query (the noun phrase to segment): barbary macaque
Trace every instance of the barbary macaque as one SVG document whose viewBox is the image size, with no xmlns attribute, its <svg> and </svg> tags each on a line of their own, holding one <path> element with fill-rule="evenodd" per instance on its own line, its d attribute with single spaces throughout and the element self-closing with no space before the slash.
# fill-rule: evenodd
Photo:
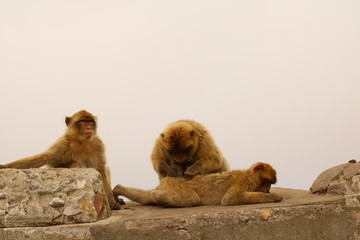
<svg viewBox="0 0 360 240">
<path fill-rule="evenodd" d="M 112 209 L 119 209 L 122 202 L 116 199 L 115 198 L 112 192 L 110 181 L 110 170 L 106 165 L 105 148 L 103 143 L 97 135 L 97 118 L 90 113 L 84 110 L 82 110 L 70 117 L 66 117 L 65 120 L 67 127 L 66 133 L 53 144 L 49 149 L 42 153 L 28 157 L 6 164 L 0 166 L 0 168 L 15 168 L 19 169 L 36 168 L 47 165 L 48 167 L 59 168 L 94 168 L 99 171 L 102 177 L 107 197 Z"/>
<path fill-rule="evenodd" d="M 200 205 L 234 205 L 277 202 L 282 201 L 282 196 L 275 193 L 270 193 L 271 184 L 275 184 L 277 180 L 276 176 L 276 172 L 269 164 L 263 163 L 256 163 L 246 170 L 236 170 L 220 173 L 193 176 L 192 178 L 168 177 L 161 179 L 158 187 L 153 190 L 148 191 L 135 188 L 126 187 L 119 184 L 112 190 L 115 196 L 124 196 L 131 200 L 144 205 L 158 205 L 166 207 L 192 207 Z"/>
<path fill-rule="evenodd" d="M 221 152 L 216 145 L 212 137 L 206 128 L 199 123 L 191 120 L 182 120 L 169 124 L 165 130 L 160 135 L 157 139 L 154 146 L 151 157 L 154 168 L 158 174 L 160 179 L 166 177 L 187 177 L 202 174 L 214 173 L 228 171 L 229 167 L 227 160 L 223 156 Z"/>
</svg>

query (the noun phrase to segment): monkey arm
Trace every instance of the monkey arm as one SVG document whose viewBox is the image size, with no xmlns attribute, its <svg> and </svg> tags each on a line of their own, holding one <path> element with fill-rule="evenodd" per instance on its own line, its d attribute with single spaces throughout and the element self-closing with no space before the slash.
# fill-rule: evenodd
<svg viewBox="0 0 360 240">
<path fill-rule="evenodd" d="M 63 165 L 68 163 L 70 159 L 67 155 L 68 149 L 68 143 L 63 136 L 56 142 L 47 150 L 45 152 L 28 157 L 19 160 L 3 165 L 4 168 L 15 168 L 19 169 L 36 168 L 41 167 L 45 165 L 49 165 L 55 167 L 58 165 Z"/>
<path fill-rule="evenodd" d="M 223 197 L 221 203 L 223 205 L 235 205 L 248 204 L 265 203 L 274 202 L 278 202 L 282 200 L 282 196 L 274 193 L 252 192 L 248 192 L 240 191 L 235 187 L 231 187 L 228 191 Z"/>
<path fill-rule="evenodd" d="M 18 169 L 37 168 L 43 166 L 49 163 L 49 161 L 53 158 L 52 154 L 46 152 L 44 153 L 38 154 L 33 156 L 27 157 L 13 162 L 3 165 L 4 168 L 14 168 Z"/>
<path fill-rule="evenodd" d="M 168 162 L 162 161 L 158 166 L 158 170 L 157 170 L 160 177 L 160 178 L 169 177 L 178 177 L 182 175 L 180 170 L 179 172 L 178 172 L 167 163 Z"/>
<path fill-rule="evenodd" d="M 111 209 L 115 210 L 119 210 L 120 209 L 120 205 L 124 202 L 122 201 L 116 201 L 115 197 L 113 194 L 111 187 L 111 178 L 110 171 L 108 167 L 102 164 L 101 164 L 97 166 L 96 170 L 101 174 L 104 186 L 104 189 L 106 193 Z"/>
<path fill-rule="evenodd" d="M 225 169 L 220 169 L 219 162 L 216 160 L 209 158 L 211 159 L 204 159 L 202 158 L 197 161 L 186 169 L 185 174 L 191 176 L 192 176 L 200 174 L 206 174 L 225 171 Z"/>
</svg>

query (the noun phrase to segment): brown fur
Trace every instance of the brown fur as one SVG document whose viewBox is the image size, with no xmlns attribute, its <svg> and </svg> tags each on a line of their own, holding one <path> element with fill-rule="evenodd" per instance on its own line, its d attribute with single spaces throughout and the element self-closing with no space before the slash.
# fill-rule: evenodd
<svg viewBox="0 0 360 240">
<path fill-rule="evenodd" d="M 19 169 L 36 168 L 46 165 L 50 167 L 59 168 L 95 168 L 102 176 L 106 193 L 111 207 L 113 209 L 119 209 L 119 204 L 115 199 L 112 193 L 110 182 L 110 173 L 109 169 L 106 165 L 105 151 L 103 143 L 96 133 L 96 118 L 90 113 L 84 110 L 75 113 L 72 117 L 66 117 L 65 121 L 68 127 L 65 134 L 54 143 L 49 149 L 42 153 L 15 161 L 4 165 L 0 165 L 0 168 L 15 168 Z"/>
<path fill-rule="evenodd" d="M 216 145 L 212 137 L 203 125 L 194 121 L 188 120 L 180 120 L 169 125 L 157 139 L 151 156 L 153 165 L 155 170 L 159 175 L 160 179 L 166 177 L 182 177 L 193 176 L 199 174 L 204 174 L 220 172 L 229 170 L 228 163 Z"/>
<path fill-rule="evenodd" d="M 276 172 L 269 164 L 263 163 L 258 163 L 245 170 L 237 170 L 221 173 L 217 173 L 205 175 L 198 175 L 191 178 L 181 178 L 167 177 L 160 180 L 160 184 L 156 189 L 148 191 L 134 188 L 130 188 L 118 185 L 112 190 L 116 196 L 121 195 L 145 205 L 156 204 L 167 207 L 192 207 L 200 205 L 233 205 L 275 202 L 281 201 L 282 196 L 274 193 L 269 193 L 270 185 L 276 183 Z"/>
</svg>

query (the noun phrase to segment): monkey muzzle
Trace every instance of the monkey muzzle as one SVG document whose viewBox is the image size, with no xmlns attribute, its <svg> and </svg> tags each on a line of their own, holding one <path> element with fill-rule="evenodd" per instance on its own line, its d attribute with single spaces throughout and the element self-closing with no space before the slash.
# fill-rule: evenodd
<svg viewBox="0 0 360 240">
<path fill-rule="evenodd" d="M 176 163 L 183 163 L 187 161 L 187 157 L 185 155 L 181 154 L 175 154 L 173 158 Z"/>
</svg>

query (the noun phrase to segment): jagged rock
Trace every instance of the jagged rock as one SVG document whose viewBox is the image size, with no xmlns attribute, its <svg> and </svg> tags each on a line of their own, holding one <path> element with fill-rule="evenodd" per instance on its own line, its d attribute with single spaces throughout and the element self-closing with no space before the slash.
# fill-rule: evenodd
<svg viewBox="0 0 360 240">
<path fill-rule="evenodd" d="M 314 182 L 310 189 L 311 193 L 328 193 L 345 195 L 360 194 L 360 162 L 356 163 L 348 163 L 333 167 L 321 173 L 318 177 Z"/>
<path fill-rule="evenodd" d="M 56 168 L 58 169 L 0 169 L 0 227 L 43 226 L 58 224 L 78 223 L 93 222 L 110 216 L 111 212 L 109 204 L 106 197 L 100 173 L 94 169 L 89 168 L 85 169 L 81 168 L 77 169 Z"/>
</svg>

